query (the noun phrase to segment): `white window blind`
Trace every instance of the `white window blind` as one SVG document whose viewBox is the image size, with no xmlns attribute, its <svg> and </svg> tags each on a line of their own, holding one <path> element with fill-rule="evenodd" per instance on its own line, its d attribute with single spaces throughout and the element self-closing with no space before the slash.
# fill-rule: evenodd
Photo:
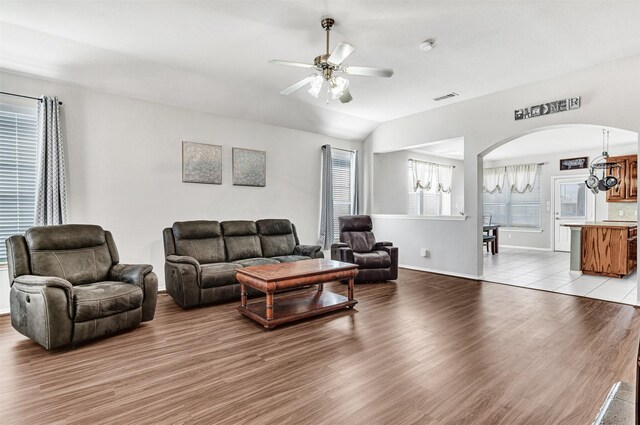
<svg viewBox="0 0 640 425">
<path fill-rule="evenodd" d="M 355 174 L 354 157 L 353 152 L 333 149 L 332 154 L 333 192 L 334 226 L 334 238 L 339 239 L 339 230 L 338 217 L 352 214 L 352 208 L 354 196 L 354 184 Z"/>
<path fill-rule="evenodd" d="M 37 113 L 35 108 L 24 108 L 0 103 L 0 263 L 6 263 L 7 259 L 5 241 L 9 236 L 23 233 L 34 224 L 35 185 L 36 180 Z"/>
<path fill-rule="evenodd" d="M 540 186 L 541 176 L 541 167 L 538 167 L 534 187 L 531 192 L 519 193 L 515 193 L 510 190 L 511 184 L 507 179 L 505 183 L 505 187 L 500 194 L 497 190 L 494 194 L 483 193 L 483 216 L 491 216 L 492 224 L 497 224 L 507 227 L 541 228 L 541 222 Z"/>
<path fill-rule="evenodd" d="M 422 189 L 414 191 L 413 182 L 413 173 L 412 166 L 413 162 L 409 160 L 408 173 L 408 215 L 434 216 L 441 215 L 451 215 L 451 193 L 438 192 L 434 184 L 428 192 Z"/>
</svg>

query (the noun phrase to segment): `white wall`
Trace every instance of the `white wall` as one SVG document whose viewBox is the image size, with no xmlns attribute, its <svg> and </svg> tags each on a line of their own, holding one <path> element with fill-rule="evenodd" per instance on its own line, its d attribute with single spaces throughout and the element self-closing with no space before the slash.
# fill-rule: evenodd
<svg viewBox="0 0 640 425">
<path fill-rule="evenodd" d="M 540 198 L 542 207 L 541 214 L 541 232 L 536 232 L 506 229 L 500 229 L 500 245 L 553 250 L 553 228 L 554 224 L 553 211 L 546 211 L 546 205 L 553 205 L 553 177 L 568 177 L 578 175 L 588 175 L 588 169 L 582 169 L 559 171 L 559 161 L 563 158 L 573 158 L 583 156 L 588 156 L 590 160 L 602 154 L 600 149 L 590 149 L 592 150 L 571 151 L 560 153 L 546 154 L 492 161 L 484 160 L 484 168 L 513 165 L 544 162 L 541 171 L 541 177 Z M 606 193 L 601 193 L 595 196 L 595 220 L 619 219 L 619 217 L 609 217 L 609 205 L 606 201 Z M 610 156 L 637 154 L 637 145 L 626 145 L 610 146 Z M 623 219 L 632 220 L 637 219 L 635 215 L 628 213 Z M 623 203 L 611 203 L 615 206 Z M 637 204 L 631 204 L 636 208 Z"/>
<path fill-rule="evenodd" d="M 453 173 L 451 198 L 452 206 L 451 210 L 454 215 L 464 211 L 464 165 L 462 161 L 422 154 L 406 150 L 374 154 L 373 158 L 375 197 L 373 208 L 373 214 L 408 214 L 408 159 L 413 159 L 455 166 Z"/>
<path fill-rule="evenodd" d="M 383 123 L 366 139 L 364 150 L 369 162 L 373 164 L 373 153 L 401 149 L 430 142 L 465 137 L 465 208 L 468 219 L 464 221 L 448 222 L 444 227 L 441 221 L 424 219 L 420 222 L 389 218 L 375 218 L 374 223 L 378 237 L 394 241 L 400 248 L 400 263 L 443 272 L 479 277 L 482 272 L 481 231 L 481 180 L 482 156 L 503 143 L 540 128 L 572 124 L 590 124 L 617 128 L 640 132 L 640 55 L 547 80 L 511 89 Z M 574 96 L 582 96 L 582 105 L 580 109 L 518 121 L 514 120 L 514 109 Z M 375 192 L 373 167 L 365 165 L 365 205 L 368 211 L 373 211 Z M 412 247 L 416 237 L 423 239 L 423 247 L 431 249 L 432 254 L 430 258 L 416 257 L 414 252 L 409 252 L 403 247 Z"/>
<path fill-rule="evenodd" d="M 96 223 L 112 231 L 123 263 L 151 263 L 159 277 L 160 287 L 164 289 L 162 229 L 179 220 L 207 219 L 216 220 L 275 218 L 288 218 L 296 224 L 302 243 L 316 244 L 318 234 L 321 162 L 321 146 L 328 143 L 337 147 L 352 149 L 362 147 L 362 143 L 346 141 L 311 133 L 218 116 L 206 113 L 102 93 L 73 86 L 4 73 L 0 73 L 0 90 L 29 95 L 56 95 L 62 100 L 66 130 L 68 181 L 69 223 Z M 181 183 L 181 144 L 183 140 L 223 145 L 223 185 Z M 267 184 L 265 188 L 233 186 L 231 182 L 231 147 L 241 147 L 267 151 Z M 8 291 L 7 272 L 3 270 L 0 274 L 0 313 L 8 311 Z M 16 103 L 18 98 L 3 96 L 0 101 Z"/>
</svg>

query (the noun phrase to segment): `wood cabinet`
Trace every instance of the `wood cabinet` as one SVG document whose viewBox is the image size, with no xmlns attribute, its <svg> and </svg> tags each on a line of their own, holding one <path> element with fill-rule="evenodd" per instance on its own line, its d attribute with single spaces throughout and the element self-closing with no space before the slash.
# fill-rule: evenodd
<svg viewBox="0 0 640 425">
<path fill-rule="evenodd" d="M 582 269 L 583 273 L 616 277 L 626 276 L 636 269 L 637 265 L 637 227 L 622 227 L 586 226 L 582 228 L 581 253 Z"/>
<path fill-rule="evenodd" d="M 637 202 L 637 155 L 629 155 L 625 156 L 609 157 L 608 162 L 614 162 L 620 164 L 620 168 L 614 168 L 610 170 L 610 174 L 616 177 L 620 183 L 607 191 L 607 202 Z"/>
</svg>

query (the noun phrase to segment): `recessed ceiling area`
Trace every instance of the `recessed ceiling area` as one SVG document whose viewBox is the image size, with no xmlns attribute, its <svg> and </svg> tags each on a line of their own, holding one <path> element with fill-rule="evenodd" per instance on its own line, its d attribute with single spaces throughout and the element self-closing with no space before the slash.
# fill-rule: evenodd
<svg viewBox="0 0 640 425">
<path fill-rule="evenodd" d="M 362 140 L 381 122 L 541 80 L 640 53 L 640 2 L 487 2 L 483 1 L 429 2 L 404 1 L 320 2 L 294 1 L 176 1 L 158 2 L 122 1 L 19 1 L 0 3 L 0 67 L 6 71 L 67 82 L 106 92 L 354 140 Z M 344 64 L 394 68 L 393 78 L 352 77 L 349 88 L 354 100 L 346 105 L 312 98 L 303 90 L 286 97 L 278 92 L 307 75 L 309 70 L 279 67 L 268 63 L 271 58 L 310 62 L 324 51 L 324 36 L 319 19 L 328 15 L 337 20 L 331 35 L 331 48 L 344 41 L 357 48 Z M 432 50 L 424 54 L 419 46 L 426 39 L 437 40 Z M 461 95 L 438 103 L 432 99 L 450 91 Z"/>
</svg>

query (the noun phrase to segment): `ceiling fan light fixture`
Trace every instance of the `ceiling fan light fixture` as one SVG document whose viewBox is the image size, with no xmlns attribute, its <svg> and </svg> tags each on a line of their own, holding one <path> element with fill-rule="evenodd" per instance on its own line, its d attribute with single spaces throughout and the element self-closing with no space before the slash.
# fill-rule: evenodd
<svg viewBox="0 0 640 425">
<path fill-rule="evenodd" d="M 330 87 L 332 99 L 338 99 L 349 86 L 349 80 L 341 77 L 337 77 L 331 81 L 331 89 Z"/>
<path fill-rule="evenodd" d="M 316 98 L 318 98 L 323 82 L 323 77 L 319 75 L 315 75 L 317 76 L 311 77 L 310 83 L 310 87 L 308 91 L 308 93 L 315 97 Z"/>
</svg>

